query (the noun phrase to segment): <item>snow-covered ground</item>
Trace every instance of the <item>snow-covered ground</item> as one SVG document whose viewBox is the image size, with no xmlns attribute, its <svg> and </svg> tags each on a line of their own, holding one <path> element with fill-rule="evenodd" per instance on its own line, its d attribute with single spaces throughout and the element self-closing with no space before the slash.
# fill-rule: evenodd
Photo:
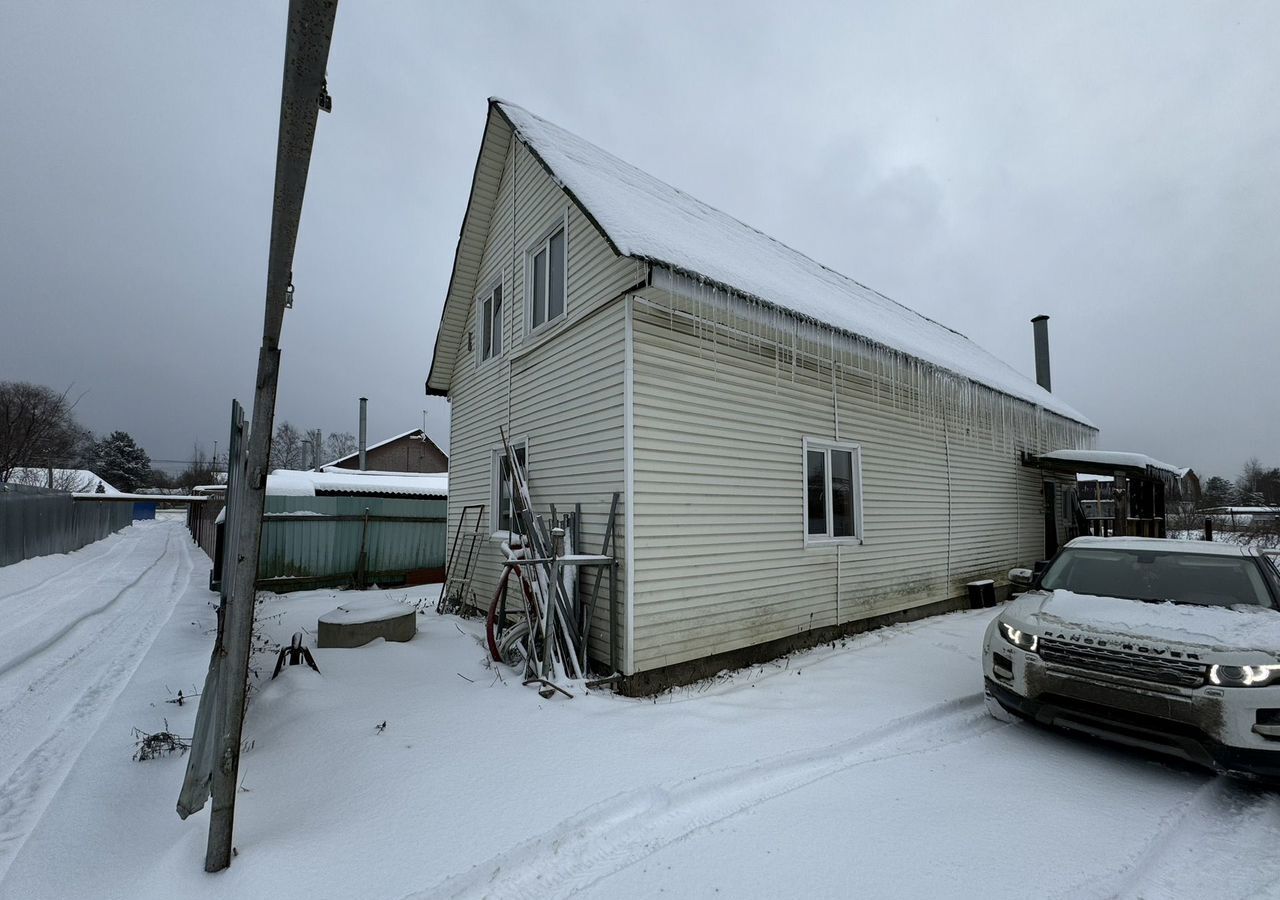
<svg viewBox="0 0 1280 900">
<path fill-rule="evenodd" d="M 0 897 L 635 897 L 1062 896 L 1223 897 L 1280 896 L 1280 798 L 1262 789 L 1107 746 L 987 718 L 981 703 L 980 638 L 991 611 L 955 614 L 875 632 L 650 699 L 633 701 L 602 692 L 545 701 L 510 673 L 486 666 L 479 622 L 423 613 L 413 642 L 315 652 L 321 674 L 296 666 L 271 682 L 267 665 L 249 710 L 233 867 L 213 877 L 201 871 L 208 811 L 181 823 L 173 811 L 185 759 L 132 762 L 133 727 L 189 734 L 196 709 L 164 702 L 201 684 L 210 648 L 214 596 L 204 589 L 207 563 L 177 522 L 155 521 L 66 556 L 32 560 L 0 572 Z M 314 628 L 318 616 L 353 596 L 322 591 L 268 598 L 262 620 L 277 641 Z M 432 597 L 434 588 L 382 592 L 405 602 Z"/>
</svg>

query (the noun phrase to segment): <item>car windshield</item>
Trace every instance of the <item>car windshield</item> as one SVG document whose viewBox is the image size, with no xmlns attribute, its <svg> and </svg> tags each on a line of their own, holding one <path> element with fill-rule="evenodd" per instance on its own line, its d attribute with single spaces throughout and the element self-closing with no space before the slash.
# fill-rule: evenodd
<svg viewBox="0 0 1280 900">
<path fill-rule="evenodd" d="M 1169 551 L 1156 551 L 1132 549 L 1066 548 L 1042 575 L 1040 586 L 1046 590 L 1067 590 L 1075 593 L 1158 602 L 1171 602 L 1210 606 L 1254 605 L 1271 607 L 1272 603 L 1261 574 L 1252 558 Z"/>
</svg>

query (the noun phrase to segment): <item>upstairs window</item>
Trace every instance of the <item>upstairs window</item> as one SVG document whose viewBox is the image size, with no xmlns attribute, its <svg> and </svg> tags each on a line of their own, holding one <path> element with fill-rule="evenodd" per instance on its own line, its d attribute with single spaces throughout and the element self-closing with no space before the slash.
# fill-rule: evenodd
<svg viewBox="0 0 1280 900">
<path fill-rule="evenodd" d="M 502 289 L 500 283 L 488 294 L 483 296 L 478 300 L 477 321 L 479 341 L 479 362 L 502 356 L 503 331 L 502 326 Z"/>
<path fill-rule="evenodd" d="M 862 499 L 860 446 L 853 444 L 805 438 L 803 444 L 805 544 L 860 543 L 862 538 Z"/>
<path fill-rule="evenodd" d="M 526 273 L 529 330 L 534 331 L 561 318 L 565 314 L 566 302 L 566 282 L 567 250 L 565 221 L 561 221 L 528 251 Z"/>
</svg>

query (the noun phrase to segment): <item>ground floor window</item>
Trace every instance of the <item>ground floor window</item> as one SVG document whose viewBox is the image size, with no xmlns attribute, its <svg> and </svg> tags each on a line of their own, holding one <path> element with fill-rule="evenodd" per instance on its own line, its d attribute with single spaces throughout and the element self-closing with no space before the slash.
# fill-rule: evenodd
<svg viewBox="0 0 1280 900">
<path fill-rule="evenodd" d="M 860 543 L 862 538 L 861 461 L 860 445 L 805 437 L 803 445 L 805 545 L 831 543 Z"/>
<path fill-rule="evenodd" d="M 521 532 L 521 526 L 516 522 L 515 507 L 506 462 L 506 452 L 502 448 L 493 450 L 492 459 L 492 507 L 496 512 L 492 520 L 495 524 L 495 530 Z M 527 441 L 512 442 L 512 449 L 520 465 L 525 471 L 527 477 Z"/>
</svg>

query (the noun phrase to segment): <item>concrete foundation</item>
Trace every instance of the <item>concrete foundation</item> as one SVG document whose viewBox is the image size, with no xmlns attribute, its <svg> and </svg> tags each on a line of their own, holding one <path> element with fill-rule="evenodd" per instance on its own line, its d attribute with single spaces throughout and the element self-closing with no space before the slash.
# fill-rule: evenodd
<svg viewBox="0 0 1280 900">
<path fill-rule="evenodd" d="M 965 595 L 899 611 L 803 632 L 795 635 L 662 668 L 638 673 L 623 679 L 614 686 L 617 692 L 627 696 L 649 696 L 674 687 L 690 684 L 712 676 L 725 669 L 737 669 L 771 660 L 792 652 L 878 628 L 969 608 L 969 600 Z M 1011 595 L 1007 585 L 995 589 L 997 603 L 1007 601 Z"/>
</svg>

